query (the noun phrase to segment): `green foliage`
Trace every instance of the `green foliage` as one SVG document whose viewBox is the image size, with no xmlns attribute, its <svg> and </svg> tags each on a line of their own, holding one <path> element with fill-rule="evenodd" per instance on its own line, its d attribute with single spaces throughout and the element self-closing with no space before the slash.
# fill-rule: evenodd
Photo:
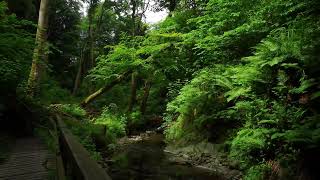
<svg viewBox="0 0 320 180">
<path fill-rule="evenodd" d="M 268 136 L 270 136 L 273 132 L 273 130 L 270 130 L 265 128 L 253 129 L 246 128 L 241 130 L 237 133 L 237 136 L 233 139 L 231 143 L 231 147 L 230 156 L 233 158 L 240 160 L 242 168 L 246 168 L 245 166 L 252 165 L 247 163 L 249 162 L 256 162 L 260 160 L 261 161 L 263 157 L 264 153 L 263 150 L 267 149 L 267 147 L 270 142 L 268 143 Z"/>
<path fill-rule="evenodd" d="M 107 47 L 109 53 L 100 56 L 96 68 L 92 70 L 88 78 L 99 85 L 109 80 L 113 76 L 131 70 L 138 72 L 140 78 L 152 80 L 157 83 L 156 89 L 166 88 L 165 134 L 167 142 L 182 143 L 198 141 L 209 138 L 221 126 L 228 130 L 234 128 L 237 132 L 230 137 L 230 158 L 240 161 L 242 169 L 248 170 L 247 179 L 258 179 L 264 176 L 268 168 L 263 164 L 268 160 L 293 161 L 298 157 L 303 155 L 303 151 L 309 148 L 315 148 L 319 146 L 317 133 L 319 128 L 317 115 L 318 111 L 314 109 L 319 99 L 319 52 L 319 19 L 317 14 L 319 3 L 315 1 L 282 0 L 276 1 L 249 1 L 245 0 L 227 1 L 211 0 L 207 2 L 196 2 L 192 8 L 180 9 L 176 12 L 171 12 L 171 16 L 156 26 L 145 37 L 123 38 L 122 42 L 115 46 Z M 139 113 L 135 110 L 129 119 L 136 120 Z M 161 91 L 153 90 L 151 98 Z M 180 2 L 178 7 L 183 7 L 185 2 Z M 228 132 L 220 135 L 229 136 Z"/>
<path fill-rule="evenodd" d="M 230 137 L 230 158 L 240 161 L 242 168 L 248 170 L 247 179 L 263 179 L 265 168 L 261 163 L 276 159 L 282 162 L 294 162 L 302 155 L 305 150 L 319 147 L 318 135 L 319 127 L 318 110 L 313 109 L 318 102 L 319 78 L 315 73 L 319 71 L 318 51 L 319 47 L 319 19 L 315 12 L 317 12 L 316 1 L 241 1 L 217 1 L 213 0 L 208 2 L 206 8 L 201 15 L 189 18 L 188 25 L 194 29 L 184 34 L 183 43 L 193 46 L 192 50 L 194 64 L 200 65 L 200 70 L 192 74 L 192 79 L 181 85 L 169 86 L 169 93 L 176 96 L 167 104 L 165 135 L 169 142 L 192 141 L 197 141 L 208 138 L 218 123 L 226 126 L 231 123 L 236 124 L 232 127 L 238 127 L 238 133 Z M 173 27 L 174 23 L 169 19 L 167 23 Z"/>
<path fill-rule="evenodd" d="M 95 124 L 103 125 L 106 126 L 106 134 L 109 139 L 114 140 L 125 135 L 126 135 L 126 118 L 127 117 L 118 115 L 117 112 L 115 112 L 113 107 L 111 106 L 104 108 L 100 116 L 95 119 Z"/>
<path fill-rule="evenodd" d="M 33 36 L 30 32 L 25 29 L 29 28 L 33 28 L 33 24 L 31 22 L 24 20 L 20 20 L 13 14 L 8 14 L 6 4 L 3 0 L 0 4 L 0 68 L 0 77 L 1 91 L 6 94 L 11 91 L 15 91 L 19 83 L 26 79 L 30 67 L 29 67 L 31 60 L 33 50 L 33 46 L 34 42 Z"/>
<path fill-rule="evenodd" d="M 49 77 L 46 77 L 42 82 L 40 85 L 40 89 L 41 89 L 38 99 L 39 99 L 41 103 L 46 104 L 53 104 L 66 103 L 70 103 L 75 102 L 75 98 L 72 97 L 70 91 L 69 91 L 66 89 L 61 88 L 61 85 L 55 80 Z"/>
<path fill-rule="evenodd" d="M 65 122 L 70 129 L 73 134 L 77 137 L 79 141 L 89 152 L 91 156 L 92 157 L 96 160 L 98 161 L 102 160 L 102 158 L 100 154 L 97 150 L 96 146 L 93 139 L 93 135 L 96 130 L 96 128 L 93 124 L 86 121 L 79 122 L 72 119 L 68 119 L 70 120 L 66 120 Z"/>
<path fill-rule="evenodd" d="M 165 133 L 166 137 L 166 141 L 169 143 L 175 144 L 176 146 L 181 145 L 188 143 L 200 142 L 207 134 L 203 132 L 201 133 L 197 132 L 199 131 L 199 128 L 194 128 L 198 125 L 196 124 L 192 124 L 190 123 L 186 124 L 186 117 L 184 117 L 180 115 L 177 120 L 173 123 L 168 123 L 168 121 L 166 126 L 167 128 L 164 133 Z"/>
<path fill-rule="evenodd" d="M 63 105 L 59 106 L 60 110 L 68 114 L 73 116 L 82 118 L 86 115 L 86 111 L 83 109 L 77 104 L 61 104 Z"/>
<path fill-rule="evenodd" d="M 137 126 L 141 126 L 142 124 L 142 127 L 145 123 L 142 119 L 142 117 L 140 111 L 133 111 L 133 112 L 129 114 L 129 117 L 130 121 L 128 122 L 130 125 Z"/>
<path fill-rule="evenodd" d="M 63 87 L 67 87 L 69 88 L 73 86 L 74 77 L 73 73 L 76 73 L 75 62 L 81 58 L 80 49 L 82 45 L 81 36 L 81 32 L 79 26 L 81 18 L 81 14 L 80 10 L 82 5 L 80 1 L 72 0 L 56 0 L 51 2 L 50 1 L 49 20 L 49 24 L 48 31 L 49 29 L 48 41 L 51 45 L 49 48 L 50 51 L 48 59 L 48 63 L 50 66 L 50 75 L 54 77 Z"/>
<path fill-rule="evenodd" d="M 264 164 L 258 164 L 260 165 L 253 166 L 249 169 L 244 178 L 246 180 L 262 180 L 266 178 L 268 173 L 270 173 L 271 169 L 268 165 Z"/>
<path fill-rule="evenodd" d="M 160 115 L 164 113 L 164 124 L 167 143 L 181 144 L 205 140 L 218 141 L 220 136 L 227 136 L 229 157 L 240 162 L 241 168 L 246 171 L 245 179 L 264 179 L 269 175 L 270 168 L 267 162 L 278 161 L 286 168 L 296 168 L 297 161 L 305 156 L 304 151 L 320 148 L 320 132 L 319 111 L 317 107 L 320 95 L 319 60 L 320 36 L 319 1 L 284 0 L 270 1 L 239 0 L 177 1 L 171 9 L 170 15 L 162 22 L 154 26 L 145 34 L 145 26 L 138 14 L 131 16 L 131 4 L 126 1 L 97 3 L 90 7 L 89 16 L 84 18 L 80 27 L 74 25 L 80 23 L 79 4 L 72 1 L 65 5 L 63 0 L 58 0 L 53 7 L 57 9 L 66 9 L 66 11 L 52 11 L 53 16 L 52 33 L 53 44 L 57 47 L 49 59 L 53 66 L 53 74 L 59 73 L 60 84 L 50 79 L 43 83 L 40 98 L 45 104 L 61 102 L 69 102 L 61 107 L 63 111 L 82 118 L 85 114 L 81 108 L 71 103 L 76 100 L 70 97 L 70 93 L 58 86 L 70 87 L 74 85 L 63 74 L 74 71 L 73 63 L 81 61 L 83 74 L 89 73 L 83 84 L 83 92 L 96 87 L 101 87 L 119 75 L 129 71 L 135 73 L 137 78 L 137 91 L 136 106 L 143 100 L 145 82 L 151 82 L 152 86 L 149 97 L 147 115 L 143 114 L 135 106 L 131 112 L 123 116 L 128 103 L 130 87 L 128 77 L 95 104 L 96 109 L 111 104 L 103 109 L 101 115 L 93 120 L 94 124 L 87 122 L 83 125 L 75 124 L 71 126 L 75 134 L 80 137 L 81 142 L 92 152 L 96 151 L 92 136 L 101 125 L 106 126 L 106 138 L 112 141 L 125 135 L 127 128 L 142 126 L 148 123 L 148 115 Z M 2 62 L 0 66 L 1 84 L 9 83 L 10 89 L 15 89 L 27 72 L 26 68 L 32 53 L 32 38 L 28 32 L 24 30 L 25 26 L 33 26 L 28 22 L 19 20 L 13 15 L 7 15 L 5 3 L 0 3 L 0 58 Z M 90 38 L 94 39 L 93 55 L 97 57 L 95 66 L 90 70 L 94 63 L 86 61 L 90 53 Z M 94 31 L 94 37 L 88 36 L 89 22 Z M 77 50 L 81 45 L 81 56 Z M 142 8 L 142 2 L 137 5 Z M 85 41 L 80 44 L 79 39 Z M 81 27 L 83 31 L 80 38 Z"/>
</svg>

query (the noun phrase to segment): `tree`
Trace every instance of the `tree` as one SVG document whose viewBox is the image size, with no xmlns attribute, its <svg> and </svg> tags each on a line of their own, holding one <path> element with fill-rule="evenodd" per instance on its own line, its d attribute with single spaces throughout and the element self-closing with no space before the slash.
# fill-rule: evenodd
<svg viewBox="0 0 320 180">
<path fill-rule="evenodd" d="M 133 74 L 132 72 L 131 79 L 131 95 L 129 100 L 128 111 L 129 112 L 131 112 L 132 111 L 134 106 L 136 102 L 137 90 L 137 74 L 135 71 Z"/>
<path fill-rule="evenodd" d="M 5 2 L 0 2 L 0 66 L 0 90 L 2 95 L 15 94 L 17 88 L 22 81 L 26 79 L 30 68 L 30 64 L 34 47 L 34 41 L 33 34 L 28 30 L 33 28 L 32 22 L 24 20 L 20 20 L 13 14 L 8 13 L 8 9 Z"/>
<path fill-rule="evenodd" d="M 58 81 L 61 86 L 68 89 L 72 90 L 73 86 L 72 83 L 76 74 L 77 69 L 76 67 L 77 63 L 81 57 L 81 50 L 82 42 L 80 38 L 81 34 L 80 24 L 81 20 L 81 14 L 80 9 L 81 5 L 78 0 L 55 0 L 50 2 L 49 19 L 48 32 L 47 30 L 48 38 L 47 42 L 50 42 L 50 46 L 49 51 L 50 51 L 48 60 L 51 77 Z"/>
<path fill-rule="evenodd" d="M 15 14 L 20 18 L 21 18 L 33 21 L 37 21 L 37 8 L 39 4 L 38 4 L 39 2 L 35 0 L 13 0 L 15 1 L 10 0 L 6 0 L 7 3 L 10 11 Z"/>
<path fill-rule="evenodd" d="M 29 77 L 27 91 L 28 96 L 32 97 L 36 96 L 35 95 L 38 91 L 39 85 L 41 78 L 41 76 L 44 71 L 46 60 L 48 47 L 47 44 L 47 35 L 49 8 L 49 1 L 51 0 L 41 0 L 41 2 L 39 12 L 38 26 L 36 36 L 36 46 L 34 50 L 32 64 Z"/>
<path fill-rule="evenodd" d="M 95 63 L 94 50 L 94 41 L 95 43 L 94 34 L 94 25 L 93 20 L 94 22 L 94 17 L 97 6 L 99 2 L 99 0 L 90 0 L 88 12 L 88 16 L 89 24 L 88 32 L 89 50 L 89 59 L 91 66 L 91 68 L 94 67 Z"/>
<path fill-rule="evenodd" d="M 144 115 L 146 111 L 148 99 L 151 87 L 151 84 L 148 79 L 147 81 L 146 79 L 143 91 L 143 95 L 140 106 L 140 111 L 142 115 Z"/>
</svg>

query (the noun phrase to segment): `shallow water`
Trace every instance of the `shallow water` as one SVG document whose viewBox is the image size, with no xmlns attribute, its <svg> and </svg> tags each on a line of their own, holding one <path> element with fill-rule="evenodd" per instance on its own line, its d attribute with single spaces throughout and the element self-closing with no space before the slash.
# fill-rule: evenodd
<svg viewBox="0 0 320 180">
<path fill-rule="evenodd" d="M 139 136 L 127 138 L 121 147 L 115 154 L 112 158 L 113 161 L 108 163 L 109 165 L 109 173 L 114 180 L 203 180 L 218 179 L 216 180 L 224 179 L 223 177 L 219 177 L 214 171 L 202 168 L 194 167 L 189 164 L 182 161 L 171 161 L 175 158 L 173 154 L 164 151 L 165 146 L 162 135 L 158 134 L 151 134 L 146 138 L 142 138 Z"/>
</svg>

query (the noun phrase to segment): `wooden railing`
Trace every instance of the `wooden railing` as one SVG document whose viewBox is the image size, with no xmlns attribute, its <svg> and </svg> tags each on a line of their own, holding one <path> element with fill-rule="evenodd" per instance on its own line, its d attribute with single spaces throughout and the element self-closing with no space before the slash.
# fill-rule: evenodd
<svg viewBox="0 0 320 180">
<path fill-rule="evenodd" d="M 76 138 L 67 127 L 58 114 L 55 123 L 58 135 L 58 139 L 59 149 L 57 155 L 57 174 L 59 180 L 64 180 L 66 176 L 72 179 L 79 180 L 111 180 L 111 179 L 104 169 L 99 166 L 97 162 L 91 159 L 89 152 L 80 144 Z"/>
</svg>

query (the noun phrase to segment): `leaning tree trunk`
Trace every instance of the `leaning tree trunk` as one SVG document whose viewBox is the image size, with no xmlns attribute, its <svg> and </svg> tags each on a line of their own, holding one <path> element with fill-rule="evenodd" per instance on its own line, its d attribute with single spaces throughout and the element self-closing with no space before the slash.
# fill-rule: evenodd
<svg viewBox="0 0 320 180">
<path fill-rule="evenodd" d="M 39 13 L 38 24 L 36 36 L 36 45 L 34 50 L 32 64 L 29 76 L 28 83 L 27 92 L 30 97 L 32 97 L 38 92 L 40 80 L 43 70 L 44 72 L 45 60 L 47 56 L 47 47 L 46 43 L 47 39 L 48 17 L 49 5 L 49 0 L 41 0 L 40 8 Z"/>
<path fill-rule="evenodd" d="M 150 90 L 151 88 L 151 84 L 148 80 L 147 82 L 146 80 L 144 88 L 144 92 L 140 106 L 140 111 L 143 116 L 145 113 L 148 99 Z"/>
<path fill-rule="evenodd" d="M 92 94 L 90 95 L 82 101 L 81 106 L 84 107 L 86 106 L 93 101 L 98 97 L 109 90 L 116 85 L 123 81 L 128 75 L 132 73 L 132 71 L 128 71 L 123 74 L 119 76 L 108 84 L 102 88 L 101 88 Z"/>
<path fill-rule="evenodd" d="M 131 95 L 129 101 L 128 112 L 132 112 L 133 107 L 136 101 L 136 97 L 137 83 L 137 76 L 136 78 L 137 74 L 136 73 L 132 73 L 131 78 L 132 78 L 131 81 Z"/>
</svg>

